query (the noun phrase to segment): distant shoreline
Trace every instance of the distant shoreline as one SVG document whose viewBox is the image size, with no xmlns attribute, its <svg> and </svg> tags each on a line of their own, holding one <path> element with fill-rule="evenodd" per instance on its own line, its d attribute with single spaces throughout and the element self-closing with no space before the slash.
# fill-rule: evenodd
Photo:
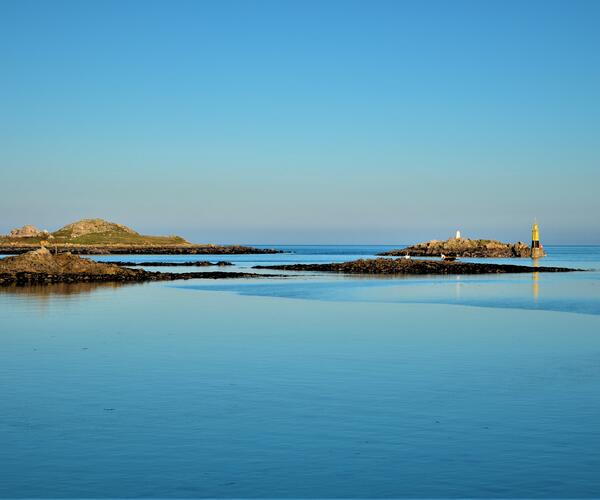
<svg viewBox="0 0 600 500">
<path fill-rule="evenodd" d="M 124 225 L 100 219 L 83 219 L 67 225 L 51 233 L 45 230 L 40 230 L 31 224 L 12 230 L 8 235 L 0 236 L 0 255 L 18 255 L 46 247 L 54 253 L 70 253 L 76 255 L 145 254 L 168 255 L 221 254 L 260 254 L 283 253 L 281 250 L 256 248 L 244 245 L 219 245 L 206 243 L 202 244 L 191 243 L 179 236 L 157 236 L 143 235 Z"/>
<path fill-rule="evenodd" d="M 47 248 L 53 252 L 63 253 L 69 252 L 75 255 L 188 255 L 223 255 L 246 254 L 275 254 L 284 253 L 284 251 L 270 248 L 264 249 L 254 247 L 238 245 L 196 245 L 192 244 L 186 245 L 106 245 L 48 244 Z M 5 244 L 0 246 L 0 255 L 17 255 L 26 253 L 41 248 L 39 244 Z"/>
</svg>

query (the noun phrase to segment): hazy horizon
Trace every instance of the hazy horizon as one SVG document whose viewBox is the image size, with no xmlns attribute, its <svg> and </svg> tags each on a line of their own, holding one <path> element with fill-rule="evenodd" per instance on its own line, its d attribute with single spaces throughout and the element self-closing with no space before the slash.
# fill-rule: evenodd
<svg viewBox="0 0 600 500">
<path fill-rule="evenodd" d="M 179 234 L 194 242 L 265 244 L 397 244 L 450 237 L 459 228 L 465 237 L 529 241 L 532 220 L 537 216 L 544 244 L 600 244 L 600 30 L 600 1 L 458 2 L 337 1 L 321 2 L 128 2 L 22 1 L 0 0 L 0 105 L 1 233 L 27 223 L 52 230 L 81 218 L 98 217 L 125 224 L 145 234 Z"/>
</svg>

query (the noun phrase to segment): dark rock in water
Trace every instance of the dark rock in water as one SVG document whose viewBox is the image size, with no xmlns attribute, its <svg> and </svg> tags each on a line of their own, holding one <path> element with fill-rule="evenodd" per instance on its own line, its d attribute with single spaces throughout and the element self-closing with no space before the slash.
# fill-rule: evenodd
<svg viewBox="0 0 600 500">
<path fill-rule="evenodd" d="M 263 269 L 293 271 L 308 271 L 331 272 L 350 274 L 385 274 L 389 275 L 400 274 L 422 275 L 427 274 L 435 275 L 458 274 L 484 274 L 507 273 L 556 272 L 578 271 L 574 269 L 555 267 L 535 267 L 515 265 L 475 263 L 468 263 L 456 261 L 439 261 L 419 259 L 392 259 L 378 258 L 376 259 L 364 259 L 343 263 L 278 265 L 270 266 L 254 266 L 255 269 Z"/>
<path fill-rule="evenodd" d="M 380 253 L 381 256 L 402 256 L 406 255 L 415 256 L 438 256 L 445 255 L 457 257 L 461 257 L 484 258 L 488 257 L 499 258 L 525 258 L 531 256 L 531 250 L 529 246 L 522 242 L 512 243 L 505 243 L 494 240 L 475 240 L 464 238 L 451 238 L 445 241 L 434 240 L 401 249 Z"/>
<path fill-rule="evenodd" d="M 218 267 L 233 266 L 232 262 L 224 261 L 219 261 L 214 263 L 207 261 L 198 261 L 176 262 L 149 261 L 143 262 L 116 261 L 107 261 L 103 263 L 116 265 L 120 267 L 137 267 L 141 266 L 150 267 L 211 267 L 209 266 Z"/>
<path fill-rule="evenodd" d="M 0 272 L 0 286 L 13 285 L 23 286 L 24 285 L 35 285 L 61 283 L 99 283 L 103 282 L 138 283 L 153 281 L 168 281 L 198 279 L 224 279 L 281 277 L 281 275 L 238 272 L 221 272 L 223 271 L 209 272 L 171 273 L 155 272 L 151 272 L 140 270 L 135 270 L 133 275 L 97 274 L 53 274 L 40 272 L 36 273 L 18 272 L 20 273 L 4 273 Z"/>
</svg>

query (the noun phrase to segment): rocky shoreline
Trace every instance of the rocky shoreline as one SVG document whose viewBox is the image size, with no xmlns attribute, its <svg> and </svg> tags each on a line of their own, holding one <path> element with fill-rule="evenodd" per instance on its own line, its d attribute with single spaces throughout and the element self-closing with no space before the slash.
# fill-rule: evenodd
<svg viewBox="0 0 600 500">
<path fill-rule="evenodd" d="M 139 245 L 97 245 L 49 244 L 49 248 L 54 252 L 62 253 L 67 252 L 76 255 L 125 255 L 129 254 L 136 255 L 210 255 L 263 254 L 272 254 L 285 253 L 281 250 L 273 249 L 266 249 L 237 245 L 226 246 L 210 245 L 169 245 L 165 246 Z M 38 249 L 40 244 L 26 244 L 13 243 L 0 245 L 0 255 L 20 255 Z"/>
<path fill-rule="evenodd" d="M 115 282 L 123 283 L 199 279 L 223 279 L 273 277 L 277 275 L 267 275 L 255 273 L 214 271 L 210 272 L 190 272 L 180 273 L 149 271 L 118 266 L 114 264 L 97 262 L 67 253 L 59 254 L 52 254 L 45 248 L 41 248 L 25 254 L 0 259 L 0 286 L 15 285 L 28 285 L 62 283 Z"/>
<path fill-rule="evenodd" d="M 379 258 L 375 259 L 363 259 L 342 263 L 312 264 L 300 264 L 265 266 L 261 265 L 252 267 L 257 269 L 292 271 L 327 272 L 349 274 L 380 275 L 446 275 L 518 273 L 545 272 L 568 272 L 581 271 L 577 269 L 554 267 L 538 267 L 502 264 L 469 263 L 456 261 L 440 261 L 417 259 L 392 259 Z"/>
</svg>

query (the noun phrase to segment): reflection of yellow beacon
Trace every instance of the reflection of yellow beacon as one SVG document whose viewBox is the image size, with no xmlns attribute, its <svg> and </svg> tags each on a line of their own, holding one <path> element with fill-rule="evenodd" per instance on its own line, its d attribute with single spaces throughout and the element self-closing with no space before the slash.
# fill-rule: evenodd
<svg viewBox="0 0 600 500">
<path fill-rule="evenodd" d="M 542 257 L 546 255 L 544 251 L 543 246 L 540 242 L 538 225 L 536 220 L 533 225 L 532 232 L 531 256 L 534 259 Z"/>
</svg>

